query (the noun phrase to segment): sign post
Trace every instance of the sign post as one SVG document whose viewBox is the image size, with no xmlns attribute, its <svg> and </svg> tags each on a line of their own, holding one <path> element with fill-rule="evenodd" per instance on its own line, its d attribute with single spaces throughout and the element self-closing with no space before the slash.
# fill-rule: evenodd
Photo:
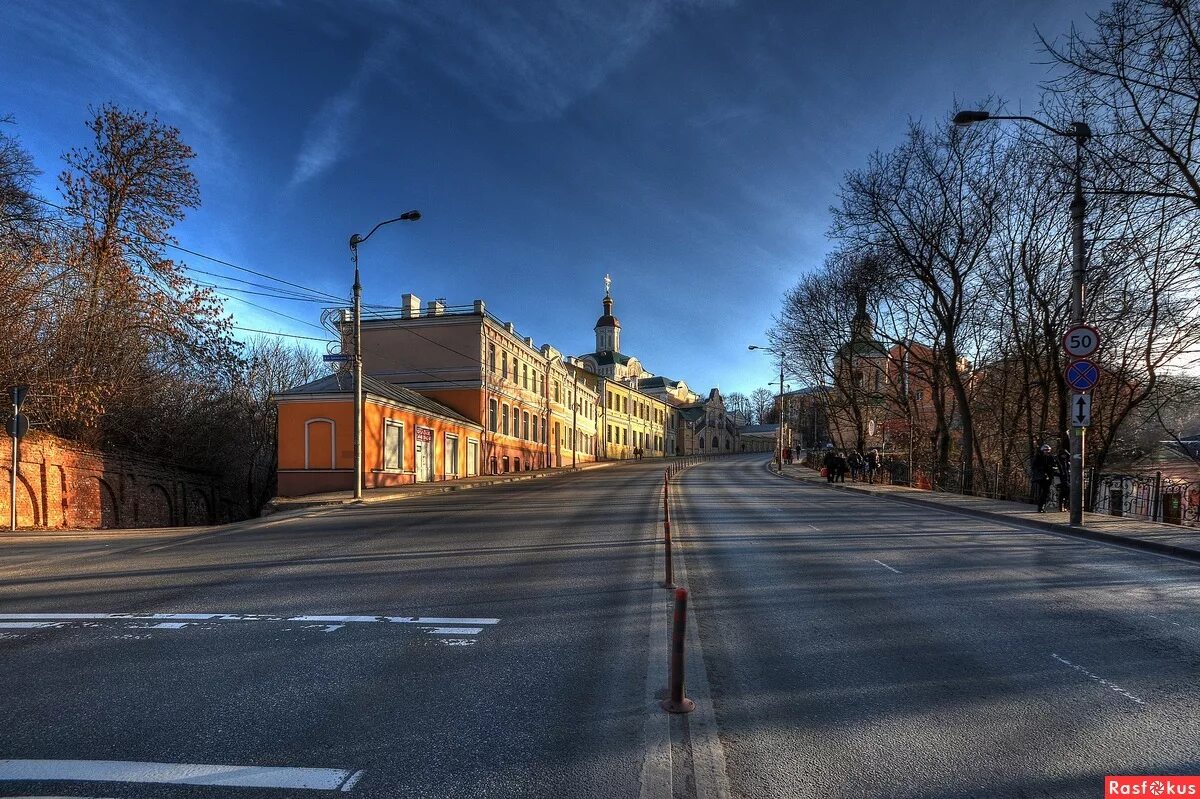
<svg viewBox="0 0 1200 799">
<path fill-rule="evenodd" d="M 1063 343 L 1064 351 L 1073 358 L 1087 358 L 1096 352 L 1100 343 L 1100 335 L 1097 328 L 1086 325 L 1074 325 L 1063 335 Z"/>
<path fill-rule="evenodd" d="M 19 442 L 26 434 L 28 430 L 28 418 L 21 414 L 21 408 L 28 392 L 28 385 L 18 385 L 10 388 L 10 395 L 12 402 L 12 415 L 7 425 L 7 432 L 12 437 L 11 446 L 10 495 L 10 530 L 15 532 L 17 528 L 17 512 L 16 489 L 19 476 Z"/>
<path fill-rule="evenodd" d="M 1062 340 L 1064 350 L 1071 360 L 1066 371 L 1066 381 L 1073 390 L 1068 414 L 1071 418 L 1072 450 L 1070 484 L 1070 526 L 1081 526 L 1083 515 L 1083 479 L 1086 432 L 1091 423 L 1091 396 L 1088 392 L 1095 386 L 1099 378 L 1099 370 L 1089 358 L 1099 349 L 1101 341 L 1100 331 L 1096 327 L 1083 324 L 1082 293 L 1083 252 L 1082 241 L 1082 193 L 1079 187 L 1077 170 L 1076 200 L 1072 205 L 1073 220 L 1078 206 L 1078 221 L 1073 232 L 1076 264 L 1073 272 L 1072 305 L 1073 324 L 1065 333 Z"/>
</svg>

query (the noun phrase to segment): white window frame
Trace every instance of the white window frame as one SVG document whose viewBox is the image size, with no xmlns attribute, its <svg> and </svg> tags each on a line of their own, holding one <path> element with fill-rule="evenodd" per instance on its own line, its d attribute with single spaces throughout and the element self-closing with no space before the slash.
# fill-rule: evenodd
<svg viewBox="0 0 1200 799">
<path fill-rule="evenodd" d="M 444 454 L 443 458 L 445 471 L 444 475 L 445 479 L 458 478 L 463 476 L 460 470 L 462 452 L 459 446 L 461 442 L 459 435 L 446 432 L 444 436 L 443 448 Z M 451 447 L 450 442 L 453 441 L 454 460 L 453 469 L 446 468 L 450 466 Z"/>
<path fill-rule="evenodd" d="M 467 453 L 466 476 L 473 477 L 478 475 L 478 462 L 480 449 L 479 447 L 480 441 L 474 438 L 467 438 Z M 472 447 L 475 451 L 475 455 L 472 459 L 471 454 Z"/>
<path fill-rule="evenodd" d="M 403 459 L 406 441 L 406 424 L 402 421 L 388 418 L 383 421 L 381 448 L 382 459 L 380 465 L 381 471 L 401 473 L 404 467 Z M 396 427 L 400 429 L 400 435 L 398 459 L 398 464 L 394 467 L 388 467 L 387 462 L 387 432 L 389 427 Z"/>
</svg>

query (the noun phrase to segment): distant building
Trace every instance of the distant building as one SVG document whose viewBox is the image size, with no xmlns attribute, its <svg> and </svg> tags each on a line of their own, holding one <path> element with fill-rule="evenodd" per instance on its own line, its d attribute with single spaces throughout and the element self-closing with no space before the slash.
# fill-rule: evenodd
<svg viewBox="0 0 1200 799">
<path fill-rule="evenodd" d="M 538 348 L 530 337 L 521 337 L 513 324 L 490 315 L 481 299 L 469 306 L 452 307 L 437 299 L 422 308 L 420 298 L 405 293 L 399 316 L 366 318 L 362 323 L 362 343 L 365 372 L 384 382 L 403 386 L 442 403 L 483 428 L 482 461 L 484 474 L 566 466 L 594 460 L 598 451 L 597 430 L 599 395 L 586 381 L 579 381 L 572 361 L 550 345 Z M 348 349 L 351 331 L 343 327 L 344 348 Z"/>
<path fill-rule="evenodd" d="M 391 385 L 365 375 L 363 379 L 363 470 L 365 487 L 369 488 L 456 479 L 480 473 L 482 427 L 442 404 L 400 386 Z M 278 411 L 278 496 L 294 496 L 354 488 L 354 384 L 350 373 L 341 371 L 274 396 Z"/>
</svg>

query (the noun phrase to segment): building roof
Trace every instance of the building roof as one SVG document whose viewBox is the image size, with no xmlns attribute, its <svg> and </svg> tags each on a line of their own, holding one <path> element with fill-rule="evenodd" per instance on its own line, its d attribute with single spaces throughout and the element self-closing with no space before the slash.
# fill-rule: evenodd
<svg viewBox="0 0 1200 799">
<path fill-rule="evenodd" d="M 402 386 L 390 384 L 364 374 L 363 379 L 363 394 L 369 394 L 428 413 L 463 422 L 475 426 L 479 425 L 444 405 Z M 346 393 L 352 393 L 354 389 L 353 376 L 349 373 L 340 371 L 308 383 L 279 393 L 277 397 Z"/>
<path fill-rule="evenodd" d="M 757 425 L 746 425 L 741 428 L 742 434 L 762 434 L 769 433 L 772 435 L 778 434 L 779 424 L 759 424 Z"/>
<path fill-rule="evenodd" d="M 654 377 L 639 379 L 638 384 L 638 389 L 652 389 L 656 388 L 673 389 L 679 387 L 679 382 L 663 376 L 654 376 Z"/>
<path fill-rule="evenodd" d="M 594 328 L 609 327 L 620 328 L 620 321 L 614 316 L 610 314 L 606 314 L 599 317 Z"/>
<path fill-rule="evenodd" d="M 602 352 L 590 353 L 580 356 L 581 359 L 586 358 L 590 358 L 595 361 L 599 365 L 612 365 L 617 364 L 624 365 L 628 364 L 632 357 L 615 351 L 604 351 Z"/>
</svg>

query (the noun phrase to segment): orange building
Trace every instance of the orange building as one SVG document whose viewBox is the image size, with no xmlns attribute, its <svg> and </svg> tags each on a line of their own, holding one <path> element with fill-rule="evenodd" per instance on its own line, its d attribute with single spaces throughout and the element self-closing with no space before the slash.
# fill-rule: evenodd
<svg viewBox="0 0 1200 799">
<path fill-rule="evenodd" d="M 364 485 L 368 488 L 445 480 L 478 475 L 480 466 L 482 427 L 442 404 L 397 385 L 390 385 L 364 374 L 363 449 Z M 339 372 L 274 396 L 278 409 L 278 496 L 294 496 L 352 488 L 354 475 L 353 380 L 351 374 Z"/>
</svg>

